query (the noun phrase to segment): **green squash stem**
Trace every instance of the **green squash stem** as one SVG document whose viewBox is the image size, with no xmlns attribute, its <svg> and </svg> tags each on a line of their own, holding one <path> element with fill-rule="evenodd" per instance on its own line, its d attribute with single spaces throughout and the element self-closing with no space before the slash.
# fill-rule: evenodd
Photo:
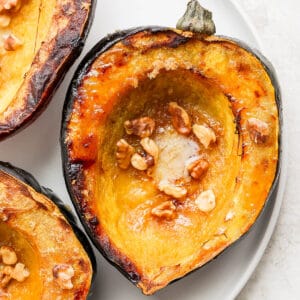
<svg viewBox="0 0 300 300">
<path fill-rule="evenodd" d="M 196 33 L 207 35 L 213 35 L 216 31 L 215 25 L 212 17 L 212 13 L 201 6 L 197 0 L 190 0 L 187 6 L 187 9 L 183 16 L 179 20 L 176 26 L 177 29 L 185 31 L 190 31 Z"/>
</svg>

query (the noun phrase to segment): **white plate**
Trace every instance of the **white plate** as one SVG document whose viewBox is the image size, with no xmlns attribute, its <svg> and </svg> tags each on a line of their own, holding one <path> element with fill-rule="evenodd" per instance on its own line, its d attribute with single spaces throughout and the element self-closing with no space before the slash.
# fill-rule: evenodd
<svg viewBox="0 0 300 300">
<path fill-rule="evenodd" d="M 258 263 L 272 234 L 281 206 L 285 174 L 284 168 L 277 197 L 273 201 L 247 237 L 237 243 L 211 263 L 183 279 L 171 285 L 155 295 L 147 298 L 151 300 L 157 299 L 162 300 L 233 299 L 243 287 Z M 59 140 L 59 135 L 62 107 L 67 87 L 77 64 L 75 64 L 65 79 L 45 113 L 32 125 L 22 132 L 6 141 L 2 142 L 0 146 L 0 156 L 1 160 L 10 162 L 29 171 L 44 185 L 53 189 L 66 203 L 70 202 L 65 186 L 62 174 Z M 94 23 L 84 50 L 85 54 L 100 38 L 116 30 L 143 25 L 158 25 L 175 26 L 177 20 L 184 12 L 187 0 L 98 0 Z M 251 25 L 240 9 L 230 1 L 218 0 L 201 0 L 202 4 L 213 11 L 218 34 L 230 36 L 241 39 L 253 47 L 261 48 L 260 43 Z M 133 300 L 146 299 L 145 296 L 116 270 L 103 259 L 100 254 L 97 254 L 98 263 L 98 274 L 91 299 L 98 300 Z M 283 166 L 285 166 L 286 152 L 283 148 Z M 283 134 L 283 146 L 287 142 Z"/>
</svg>

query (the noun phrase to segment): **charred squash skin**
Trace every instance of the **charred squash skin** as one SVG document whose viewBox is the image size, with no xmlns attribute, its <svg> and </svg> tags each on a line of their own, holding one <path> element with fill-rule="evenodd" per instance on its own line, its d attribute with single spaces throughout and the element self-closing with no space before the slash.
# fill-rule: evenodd
<svg viewBox="0 0 300 300">
<path fill-rule="evenodd" d="M 250 48 L 242 42 L 226 37 L 204 36 L 161 27 L 141 27 L 113 34 L 102 40 L 90 51 L 79 67 L 70 86 L 64 107 L 61 137 L 62 155 L 65 179 L 71 199 L 86 230 L 99 251 L 134 284 L 141 288 L 144 294 L 152 294 L 170 283 L 182 277 L 210 261 L 248 232 L 268 202 L 276 194 L 281 165 L 280 131 L 282 122 L 280 89 L 273 67 L 259 52 Z M 188 266 L 182 264 L 162 265 L 153 273 L 150 266 L 145 267 L 137 257 L 139 250 L 134 253 L 124 250 L 124 244 L 117 238 L 111 238 L 108 226 L 115 226 L 108 220 L 109 208 L 101 209 L 101 205 L 105 205 L 105 197 L 100 191 L 105 188 L 105 183 L 99 179 L 105 176 L 112 164 L 108 164 L 102 156 L 104 152 L 114 156 L 113 149 L 107 150 L 113 143 L 108 146 L 109 140 L 102 136 L 106 133 L 115 144 L 123 135 L 112 130 L 114 125 L 120 131 L 124 131 L 117 118 L 122 118 L 122 113 L 134 119 L 144 113 L 143 109 L 126 114 L 127 106 L 122 106 L 122 101 L 140 87 L 147 87 L 146 80 L 150 85 L 152 80 L 165 77 L 172 80 L 172 72 L 182 79 L 190 76 L 200 83 L 216 90 L 216 96 L 220 92 L 227 101 L 227 105 L 232 111 L 232 121 L 236 136 L 236 149 L 237 165 L 248 161 L 254 151 L 259 161 L 252 160 L 258 169 L 251 176 L 247 176 L 248 183 L 253 189 L 237 193 L 243 183 L 246 168 L 236 174 L 232 198 L 224 201 L 232 204 L 218 209 L 227 228 L 225 237 L 211 244 L 195 244 L 195 251 L 200 250 Z M 264 114 L 271 129 L 271 136 L 265 145 L 254 145 L 251 141 L 246 129 L 246 118 L 251 115 L 247 110 L 252 105 L 249 98 L 253 99 L 253 108 L 264 101 L 272 103 L 266 105 L 271 111 Z M 221 61 L 219 68 L 214 69 L 213 65 L 214 57 L 208 58 L 210 54 L 209 48 L 231 53 L 236 63 L 231 71 L 246 80 L 238 82 L 238 77 L 230 78 L 228 70 L 218 73 L 225 66 Z M 253 79 L 253 68 L 248 64 L 242 64 L 243 57 L 252 62 L 266 82 L 262 83 L 257 79 L 257 90 L 250 86 L 237 86 Z M 152 58 L 160 55 L 165 61 L 170 54 L 175 62 L 173 66 L 161 65 L 159 70 L 155 70 Z M 127 72 L 131 62 L 136 56 L 144 57 L 135 74 Z M 184 57 L 185 50 L 199 56 L 197 66 L 193 57 L 184 67 L 179 57 Z M 156 230 L 169 228 L 171 222 L 158 223 Z M 266 147 L 270 150 L 263 161 L 257 151 L 265 151 Z M 243 88 L 253 91 L 252 98 L 243 93 Z M 128 242 L 135 238 L 128 235 L 128 229 L 123 229 Z M 157 267 L 153 253 L 149 252 L 149 260 L 154 260 L 153 264 Z M 228 215 L 229 220 L 224 221 L 230 210 L 234 215 L 233 219 Z M 152 226 L 152 219 L 146 217 L 147 226 Z M 197 53 L 197 45 L 202 49 L 203 53 Z M 248 200 L 241 199 L 249 192 Z M 235 207 L 239 201 L 243 202 L 239 208 Z M 170 231 L 170 239 L 177 235 Z M 249 101 L 243 105 L 244 97 Z M 137 106 L 139 100 L 133 97 Z M 105 125 L 111 130 L 105 132 Z M 255 194 L 254 188 L 261 191 Z M 141 97 L 143 92 L 135 93 Z M 150 243 L 143 245 L 147 249 Z M 117 72 L 120 77 L 113 77 Z M 255 196 L 260 199 L 255 203 Z M 140 238 L 146 233 L 142 231 Z M 170 254 L 174 253 L 170 246 Z M 127 110 L 134 109 L 131 105 Z M 176 79 L 173 87 L 176 89 Z M 233 189 L 228 184 L 228 190 Z M 112 89 L 105 89 L 106 85 Z M 186 240 L 190 238 L 187 233 Z"/>
<path fill-rule="evenodd" d="M 41 269 L 37 269 L 38 275 L 32 272 L 28 277 L 34 284 L 34 292 L 27 285 L 25 289 L 20 283 L 21 294 L 40 297 L 32 299 L 48 299 L 59 296 L 65 299 L 86 299 L 88 295 L 90 288 L 97 271 L 96 261 L 93 250 L 86 236 L 79 228 L 73 215 L 66 207 L 60 199 L 49 189 L 41 186 L 31 174 L 8 163 L 0 162 L 0 181 L 2 193 L 6 194 L 13 190 L 12 197 L 18 197 L 23 198 L 23 207 L 11 206 L 5 207 L 5 203 L 1 199 L 0 203 L 1 209 L 1 226 L 7 227 L 8 232 L 12 232 L 14 239 L 18 236 L 26 241 L 24 247 L 24 242 L 18 241 L 16 248 L 20 251 L 19 255 L 25 260 L 30 261 L 37 261 L 37 265 L 41 265 Z M 57 245 L 51 244 L 53 238 L 49 236 L 50 231 L 44 232 L 45 236 L 43 239 L 51 241 L 49 246 L 45 246 L 44 253 L 38 253 L 43 241 L 38 241 L 40 230 L 25 227 L 26 222 L 26 205 L 33 206 L 30 213 L 32 216 L 32 210 L 42 210 L 42 214 L 48 211 L 50 218 L 57 218 L 60 228 L 51 229 L 52 233 L 58 230 L 64 233 L 56 234 L 56 239 L 64 239 L 59 242 L 56 240 Z M 52 276 L 53 261 L 59 264 L 71 264 L 75 269 L 75 274 L 72 280 L 73 286 L 72 290 L 62 289 L 56 284 L 54 279 L 46 284 L 40 276 L 49 272 L 50 280 Z M 60 257 L 64 252 L 60 250 L 62 245 L 68 251 L 74 251 L 73 257 L 64 256 Z M 34 257 L 27 257 L 26 243 L 32 249 Z M 40 226 L 44 226 L 40 220 L 38 214 L 32 218 L 32 222 L 37 222 Z M 18 217 L 23 224 L 21 230 L 18 226 Z M 50 255 L 52 258 L 48 260 L 48 256 L 47 251 L 52 251 Z M 36 232 L 33 239 L 31 237 L 32 230 Z M 25 254 L 21 251 L 22 247 Z M 12 242 L 12 248 L 15 242 Z M 44 224 L 48 224 L 46 220 Z"/>
<path fill-rule="evenodd" d="M 51 21 L 45 37 L 41 41 L 39 35 L 39 28 L 37 28 L 36 45 L 41 47 L 36 50 L 33 60 L 28 66 L 28 71 L 23 75 L 24 79 L 15 92 L 6 108 L 2 112 L 0 109 L 0 141 L 9 136 L 13 135 L 33 122 L 40 114 L 45 109 L 69 68 L 74 62 L 81 52 L 92 22 L 96 0 L 84 0 L 86 1 L 72 0 L 65 1 L 59 0 L 55 0 L 55 5 Z M 40 0 L 40 14 L 42 14 L 43 4 Z M 10 72 L 11 69 L 9 69 L 4 72 Z M 39 2 L 36 0 L 29 0 L 34 1 Z"/>
</svg>

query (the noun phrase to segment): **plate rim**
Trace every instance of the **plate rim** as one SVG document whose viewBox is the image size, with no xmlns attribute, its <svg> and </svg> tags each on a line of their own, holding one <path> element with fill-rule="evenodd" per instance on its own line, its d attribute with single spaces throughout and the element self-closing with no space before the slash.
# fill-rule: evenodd
<svg viewBox="0 0 300 300">
<path fill-rule="evenodd" d="M 241 275 L 240 279 L 233 288 L 231 293 L 225 298 L 230 299 L 236 299 L 242 290 L 246 285 L 250 278 L 254 273 L 260 262 L 264 254 L 273 234 L 278 221 L 283 200 L 285 189 L 285 185 L 287 178 L 287 161 L 288 145 L 287 132 L 285 122 L 285 110 L 282 106 L 281 138 L 281 173 L 279 179 L 278 185 L 278 189 L 269 219 L 264 229 L 264 232 L 256 248 L 256 251 L 251 258 L 245 271 Z M 256 28 L 248 15 L 245 11 L 241 6 L 240 3 L 235 0 L 230 0 L 231 4 L 245 22 L 249 28 L 250 32 L 252 32 L 254 40 L 257 44 L 259 50 L 263 53 L 265 53 L 265 50 L 263 44 Z M 281 91 L 281 98 L 284 98 L 282 89 Z"/>
</svg>

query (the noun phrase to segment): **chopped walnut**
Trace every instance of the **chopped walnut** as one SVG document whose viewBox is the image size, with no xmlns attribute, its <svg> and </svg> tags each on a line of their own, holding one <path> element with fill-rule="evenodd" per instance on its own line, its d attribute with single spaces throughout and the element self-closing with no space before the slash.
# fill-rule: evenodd
<svg viewBox="0 0 300 300">
<path fill-rule="evenodd" d="M 146 170 L 150 167 L 154 165 L 154 160 L 152 156 L 148 155 L 144 156 L 140 156 L 142 155 L 135 153 L 131 158 L 131 165 L 136 169 L 142 171 Z"/>
<path fill-rule="evenodd" d="M 117 142 L 117 144 L 116 157 L 118 166 L 122 169 L 126 169 L 129 167 L 131 158 L 134 152 L 134 148 L 130 145 L 128 144 L 126 140 L 122 139 Z"/>
<path fill-rule="evenodd" d="M 255 118 L 249 118 L 247 122 L 247 130 L 249 131 L 250 137 L 252 141 L 258 144 L 265 143 L 270 134 L 270 132 L 268 124 L 265 122 Z"/>
<path fill-rule="evenodd" d="M 199 159 L 191 163 L 187 168 L 188 171 L 191 177 L 198 180 L 207 172 L 209 165 L 208 161 L 202 158 Z"/>
<path fill-rule="evenodd" d="M 207 190 L 203 192 L 196 198 L 195 202 L 199 209 L 204 212 L 209 212 L 213 210 L 215 208 L 216 204 L 214 192 L 211 190 Z"/>
<path fill-rule="evenodd" d="M 19 47 L 23 44 L 22 43 L 17 37 L 12 34 L 5 34 L 7 35 L 3 35 L 3 45 L 5 50 L 10 51 L 14 51 Z"/>
<path fill-rule="evenodd" d="M 6 288 L 9 283 L 11 279 L 11 275 L 13 268 L 10 266 L 5 266 L 0 269 L 0 288 Z"/>
<path fill-rule="evenodd" d="M 185 188 L 173 185 L 171 183 L 164 181 L 160 181 L 158 185 L 159 190 L 170 196 L 171 196 L 175 198 L 181 198 L 187 194 L 187 190 Z"/>
<path fill-rule="evenodd" d="M 11 277 L 19 282 L 23 282 L 30 274 L 23 263 L 17 263 L 14 268 L 11 274 Z"/>
<path fill-rule="evenodd" d="M 0 264 L 0 290 L 1 292 L 1 288 L 6 288 L 6 287 L 12 279 L 14 279 L 19 282 L 23 282 L 30 274 L 28 270 L 26 268 L 24 264 L 20 263 L 17 262 L 17 256 L 15 252 L 11 247 L 5 246 L 1 246 L 0 251 L 0 258 L 2 258 L 2 264 Z"/>
<path fill-rule="evenodd" d="M 150 167 L 154 166 L 155 162 L 153 156 L 149 155 L 146 155 L 144 158 L 146 161 L 148 167 Z"/>
<path fill-rule="evenodd" d="M 126 131 L 126 133 L 130 135 L 132 134 L 140 137 L 143 138 L 151 136 L 154 130 L 155 126 L 155 122 L 152 118 L 148 117 L 141 117 L 143 118 L 135 119 L 130 121 L 128 120 L 124 122 L 124 127 Z"/>
<path fill-rule="evenodd" d="M 216 140 L 216 136 L 213 130 L 210 128 L 202 125 L 194 124 L 192 128 L 195 135 L 199 140 L 202 145 L 207 149 L 212 142 L 213 144 Z"/>
<path fill-rule="evenodd" d="M 6 265 L 0 269 L 0 288 L 4 288 L 8 285 L 12 278 L 19 282 L 23 282 L 30 274 L 28 270 L 26 269 L 25 265 L 21 263 L 17 263 L 14 267 L 12 266 Z"/>
<path fill-rule="evenodd" d="M 4 264 L 9 265 L 13 265 L 17 263 L 17 256 L 14 250 L 10 247 L 6 246 L 2 246 L 0 249 L 0 257 L 2 257 L 2 260 Z"/>
<path fill-rule="evenodd" d="M 153 140 L 148 137 L 141 139 L 140 143 L 145 151 L 150 155 L 153 157 L 155 163 L 157 162 L 159 153 L 159 149 L 157 145 Z"/>
<path fill-rule="evenodd" d="M 172 201 L 165 201 L 151 210 L 152 215 L 153 215 L 160 218 L 171 219 L 173 216 L 174 218 L 174 212 L 176 209 L 176 207 Z"/>
<path fill-rule="evenodd" d="M 53 276 L 58 285 L 63 289 L 72 289 L 73 287 L 72 279 L 74 276 L 75 272 L 72 266 L 71 265 L 63 264 L 58 264 L 60 265 L 55 265 L 53 269 Z"/>
<path fill-rule="evenodd" d="M 11 18 L 9 16 L 5 15 L 0 15 L 0 27 L 4 28 L 7 27 L 10 23 L 11 22 Z"/>
<path fill-rule="evenodd" d="M 170 102 L 168 108 L 168 110 L 172 118 L 172 123 L 177 132 L 183 135 L 189 135 L 191 131 L 191 124 L 189 116 L 185 110 L 175 102 Z"/>
</svg>

